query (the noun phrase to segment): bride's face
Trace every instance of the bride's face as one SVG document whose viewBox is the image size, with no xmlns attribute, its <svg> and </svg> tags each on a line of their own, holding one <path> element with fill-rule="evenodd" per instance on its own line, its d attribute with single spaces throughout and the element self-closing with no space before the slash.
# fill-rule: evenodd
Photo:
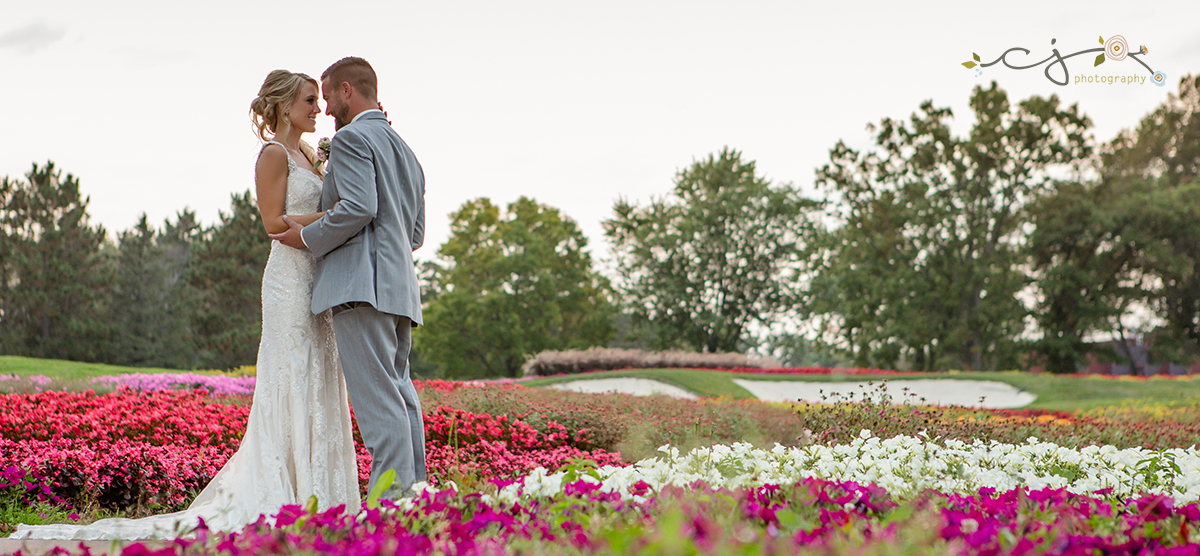
<svg viewBox="0 0 1200 556">
<path fill-rule="evenodd" d="M 316 116 L 321 112 L 318 101 L 318 91 L 316 86 L 306 81 L 301 86 L 299 93 L 287 113 L 292 126 L 299 129 L 303 132 L 314 132 L 316 128 Z"/>
</svg>

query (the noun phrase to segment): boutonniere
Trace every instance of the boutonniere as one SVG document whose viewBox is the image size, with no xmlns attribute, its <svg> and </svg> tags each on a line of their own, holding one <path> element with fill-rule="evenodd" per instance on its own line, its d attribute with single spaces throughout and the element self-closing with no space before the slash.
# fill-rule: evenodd
<svg viewBox="0 0 1200 556">
<path fill-rule="evenodd" d="M 317 155 L 318 161 L 314 169 L 316 169 L 326 165 L 329 159 L 331 148 L 331 140 L 327 136 L 319 140 L 317 144 Z"/>
</svg>

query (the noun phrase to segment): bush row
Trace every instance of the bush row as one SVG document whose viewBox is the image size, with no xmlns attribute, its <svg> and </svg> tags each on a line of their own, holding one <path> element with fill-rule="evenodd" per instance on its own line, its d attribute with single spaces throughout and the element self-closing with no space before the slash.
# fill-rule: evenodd
<svg viewBox="0 0 1200 556">
<path fill-rule="evenodd" d="M 739 367 L 760 368 L 776 368 L 781 365 L 777 360 L 734 353 L 701 353 L 678 351 L 649 352 L 641 350 L 593 347 L 586 350 L 546 351 L 540 353 L 525 363 L 522 369 L 525 376 L 546 376 L 560 374 L 572 374 L 600 370 L 614 370 L 630 368 L 690 368 L 723 369 Z"/>
</svg>

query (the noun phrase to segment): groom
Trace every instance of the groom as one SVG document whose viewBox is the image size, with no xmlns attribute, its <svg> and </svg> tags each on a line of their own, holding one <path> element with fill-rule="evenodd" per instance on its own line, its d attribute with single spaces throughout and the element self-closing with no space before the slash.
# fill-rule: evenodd
<svg viewBox="0 0 1200 556">
<path fill-rule="evenodd" d="M 363 440 L 373 460 L 369 489 L 373 489 L 381 474 L 391 468 L 397 473 L 393 488 L 383 495 L 392 499 L 406 492 L 414 482 L 426 480 L 423 419 L 420 402 L 409 376 L 408 360 L 412 328 L 422 323 L 420 294 L 412 253 L 422 245 L 424 228 L 424 178 L 421 166 L 405 142 L 391 128 L 376 99 L 377 77 L 371 66 L 362 58 L 346 57 L 330 66 L 321 76 L 322 95 L 338 130 L 332 140 L 328 174 L 324 179 L 321 207 L 327 214 L 305 228 L 285 216 L 289 231 L 269 236 L 295 249 L 308 249 L 318 258 L 311 306 L 315 315 L 331 308 L 344 375 Z"/>
</svg>

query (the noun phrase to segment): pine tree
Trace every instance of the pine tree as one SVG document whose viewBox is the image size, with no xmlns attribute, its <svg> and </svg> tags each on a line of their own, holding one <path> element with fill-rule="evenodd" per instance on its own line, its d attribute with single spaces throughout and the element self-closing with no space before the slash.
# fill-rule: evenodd
<svg viewBox="0 0 1200 556">
<path fill-rule="evenodd" d="M 231 213 L 221 213 L 221 222 L 206 233 L 193 252 L 188 279 L 197 292 L 196 309 L 191 318 L 199 367 L 225 369 L 255 363 L 261 331 L 261 282 L 271 245 L 250 192 L 239 195 L 232 195 Z"/>
<path fill-rule="evenodd" d="M 81 196 L 77 179 L 71 174 L 63 176 L 50 161 L 43 166 L 34 164 L 25 181 L 3 178 L 0 182 L 0 226 L 4 247 L 0 249 L 0 347 L 3 353 L 45 358 L 93 361 L 101 356 L 109 330 L 98 307 L 107 280 L 101 251 L 106 235 L 102 226 L 89 226 L 87 211 L 88 198 Z"/>
</svg>

